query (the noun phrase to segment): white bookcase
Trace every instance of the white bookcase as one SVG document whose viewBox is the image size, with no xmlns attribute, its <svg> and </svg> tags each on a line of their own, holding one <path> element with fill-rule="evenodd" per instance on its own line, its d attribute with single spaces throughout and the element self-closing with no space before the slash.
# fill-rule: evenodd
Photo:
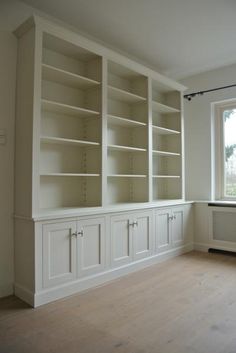
<svg viewBox="0 0 236 353">
<path fill-rule="evenodd" d="M 20 58 L 18 64 L 19 71 L 28 71 L 26 76 L 19 74 L 18 85 L 18 100 L 30 102 L 30 107 L 18 102 L 17 111 L 17 136 L 18 147 L 16 157 L 20 165 L 23 158 L 29 170 L 29 183 L 18 182 L 16 197 L 21 200 L 23 193 L 32 195 L 27 212 L 27 216 L 72 210 L 93 207 L 106 207 L 123 204 L 144 203 L 175 199 L 184 199 L 183 186 L 183 141 L 182 94 L 183 86 L 113 52 L 68 31 L 44 22 L 39 17 L 18 29 Z M 32 154 L 25 156 L 21 151 L 25 132 L 22 126 L 24 119 L 30 122 L 27 137 L 23 142 L 32 144 Z M 15 213 L 26 214 L 20 205 Z M 28 95 L 30 88 L 34 95 Z"/>
<path fill-rule="evenodd" d="M 192 250 L 192 232 L 191 207 L 184 199 L 182 91 L 185 87 L 133 61 L 71 31 L 38 17 L 32 17 L 15 32 L 18 38 L 18 62 L 16 124 L 15 189 L 15 294 L 33 306 L 37 306 L 104 282 L 156 262 L 163 254 L 164 258 Z M 169 244 L 165 248 L 162 243 Z"/>
</svg>

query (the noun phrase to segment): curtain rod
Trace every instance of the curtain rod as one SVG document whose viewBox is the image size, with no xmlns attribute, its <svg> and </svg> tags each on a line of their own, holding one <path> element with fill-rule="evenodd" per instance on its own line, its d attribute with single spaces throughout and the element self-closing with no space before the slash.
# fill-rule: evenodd
<svg viewBox="0 0 236 353">
<path fill-rule="evenodd" d="M 204 94 L 204 93 L 213 92 L 211 91 L 216 91 L 229 88 L 234 87 L 236 87 L 236 84 L 231 84 L 233 85 L 224 86 L 211 89 L 195 92 L 189 94 L 185 94 L 184 97 L 186 99 L 189 101 L 190 101 L 196 96 L 200 96 Z"/>
</svg>

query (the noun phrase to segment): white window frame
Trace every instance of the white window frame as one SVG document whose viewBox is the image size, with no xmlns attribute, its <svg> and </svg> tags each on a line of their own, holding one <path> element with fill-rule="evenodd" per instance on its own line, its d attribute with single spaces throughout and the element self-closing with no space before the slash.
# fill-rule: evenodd
<svg viewBox="0 0 236 353">
<path fill-rule="evenodd" d="M 232 99 L 230 100 L 218 102 L 213 104 L 212 115 L 213 119 L 212 124 L 213 129 L 212 149 L 213 153 L 212 157 L 213 181 L 213 195 L 215 200 L 232 201 L 236 201 L 236 197 L 230 196 L 225 196 L 225 167 L 224 130 L 223 112 L 226 110 L 236 109 L 236 99 Z"/>
</svg>

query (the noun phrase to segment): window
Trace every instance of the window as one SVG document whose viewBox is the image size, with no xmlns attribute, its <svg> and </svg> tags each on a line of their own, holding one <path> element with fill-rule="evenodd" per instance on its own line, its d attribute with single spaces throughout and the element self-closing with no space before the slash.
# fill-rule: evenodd
<svg viewBox="0 0 236 353">
<path fill-rule="evenodd" d="M 217 103 L 215 106 L 215 145 L 213 146 L 215 150 L 215 193 L 216 199 L 232 200 L 236 201 L 236 101 L 232 102 L 228 103 Z"/>
</svg>

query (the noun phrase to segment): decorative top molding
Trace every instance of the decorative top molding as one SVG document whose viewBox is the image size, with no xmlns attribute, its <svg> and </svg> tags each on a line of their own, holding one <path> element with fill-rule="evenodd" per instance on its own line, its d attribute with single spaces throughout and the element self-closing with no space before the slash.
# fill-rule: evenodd
<svg viewBox="0 0 236 353">
<path fill-rule="evenodd" d="M 62 38 L 74 44 L 85 48 L 94 52 L 98 55 L 106 57 L 109 60 L 113 60 L 142 74 L 155 80 L 164 85 L 168 86 L 172 89 L 182 92 L 186 90 L 186 87 L 179 83 L 165 76 L 142 64 L 138 63 L 129 57 L 119 53 L 114 50 L 107 47 L 96 42 L 96 40 L 89 39 L 68 27 L 67 25 L 63 26 L 56 23 L 48 20 L 39 16 L 33 15 L 16 29 L 14 33 L 18 39 L 21 37 L 29 30 L 34 26 L 43 32 L 46 32 L 56 36 L 58 35 Z"/>
</svg>

